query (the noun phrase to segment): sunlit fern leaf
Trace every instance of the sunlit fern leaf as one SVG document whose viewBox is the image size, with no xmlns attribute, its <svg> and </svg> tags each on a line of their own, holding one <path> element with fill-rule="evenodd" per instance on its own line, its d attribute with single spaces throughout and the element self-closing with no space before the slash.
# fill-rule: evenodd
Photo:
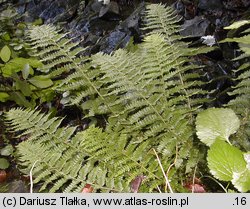
<svg viewBox="0 0 250 209">
<path fill-rule="evenodd" d="M 125 131 L 130 139 L 128 147 L 137 141 L 142 141 L 147 140 L 148 147 L 143 150 L 149 150 L 154 147 L 158 147 L 158 151 L 164 156 L 163 164 L 167 164 L 174 161 L 173 156 L 178 155 L 180 161 L 184 159 L 188 159 L 189 151 L 192 147 L 192 130 L 189 126 L 188 112 L 192 111 L 196 108 L 191 106 L 192 95 L 199 95 L 198 87 L 202 84 L 193 80 L 197 76 L 184 76 L 191 69 L 183 67 L 187 60 L 182 56 L 182 52 L 174 45 L 169 45 L 160 34 L 154 34 L 146 37 L 136 53 L 129 53 L 123 50 L 116 51 L 113 55 L 97 54 L 92 57 L 94 65 L 99 66 L 104 75 L 102 79 L 106 81 L 110 80 L 110 85 L 106 85 L 109 96 L 120 95 L 114 102 L 115 105 L 124 106 L 124 111 L 111 116 L 107 130 L 110 133 L 114 132 L 113 125 Z M 121 172 L 126 172 L 126 169 L 131 168 L 136 165 L 124 161 L 124 167 Z M 187 150 L 181 147 L 189 145 Z M 132 152 L 128 155 L 132 155 L 136 151 L 132 149 Z M 113 121 L 116 116 L 119 119 Z M 178 167 L 182 166 L 179 162 Z"/>
<path fill-rule="evenodd" d="M 18 137 L 25 135 L 32 135 L 31 139 L 38 139 L 39 137 L 43 137 L 43 135 L 48 134 L 53 135 L 56 131 L 63 119 L 55 118 L 53 118 L 49 119 L 50 115 L 48 114 L 43 114 L 38 111 L 34 110 L 28 110 L 24 112 L 21 108 L 16 108 L 18 109 L 12 109 L 8 112 L 11 114 L 6 115 L 6 123 L 11 125 L 10 131 L 15 130 L 25 130 L 24 132 L 18 135 Z"/>
<path fill-rule="evenodd" d="M 143 20 L 144 26 L 143 24 L 142 30 L 147 31 L 146 35 L 157 34 L 162 34 L 166 42 L 170 44 L 175 44 L 177 47 L 182 49 L 182 54 L 187 56 L 191 56 L 195 55 L 209 52 L 215 49 L 212 47 L 199 47 L 189 48 L 189 43 L 182 41 L 183 37 L 179 35 L 181 28 L 180 24 L 181 18 L 172 7 L 168 7 L 161 4 L 150 4 L 146 6 L 146 8 L 145 13 L 143 17 L 144 22 Z"/>
<path fill-rule="evenodd" d="M 82 57 L 82 55 L 80 60 L 79 57 L 80 55 L 85 49 L 77 46 L 80 44 L 78 42 L 74 42 L 70 39 L 66 38 L 67 33 L 59 33 L 55 26 L 49 25 L 44 25 L 40 26 L 35 26 L 30 29 L 27 34 L 28 40 L 30 44 L 33 51 L 34 56 L 36 56 L 42 61 L 44 65 L 42 69 L 39 69 L 43 72 L 46 72 L 46 76 L 52 78 L 60 75 L 64 72 L 69 72 L 81 66 L 87 59 L 87 57 Z"/>
<path fill-rule="evenodd" d="M 160 4 L 150 4 L 146 7 L 144 24 L 146 25 L 143 28 L 144 30 L 149 31 L 149 34 L 153 34 L 158 33 L 163 34 L 166 39 L 171 43 L 177 40 L 181 37 L 176 36 L 177 31 L 179 31 L 180 27 L 177 23 L 179 22 L 181 18 L 177 15 L 176 11 L 174 10 L 170 7 L 165 7 L 164 5 Z"/>
<path fill-rule="evenodd" d="M 52 134 L 47 133 L 48 126 L 42 135 L 46 140 L 40 140 L 37 138 L 29 139 L 20 143 L 17 147 L 18 164 L 22 172 L 28 174 L 33 166 L 32 175 L 35 183 L 39 183 L 43 186 L 39 190 L 53 192 L 59 191 L 72 192 L 80 192 L 85 184 L 90 184 L 96 190 L 119 192 L 128 192 L 130 185 L 132 179 L 139 175 L 144 174 L 151 181 L 147 183 L 152 190 L 157 188 L 151 188 L 151 184 L 153 185 L 160 184 L 161 180 L 159 176 L 160 171 L 157 167 L 157 163 L 153 154 L 151 151 L 147 141 L 140 143 L 127 144 L 127 138 L 126 134 L 116 135 L 105 133 L 99 128 L 91 127 L 85 131 L 79 132 L 75 135 L 68 136 L 59 134 L 61 137 L 55 137 L 56 133 L 61 133 L 63 128 L 66 132 L 70 127 L 59 128 Z M 23 113 L 22 115 L 28 115 L 34 119 L 33 115 L 30 115 L 30 110 L 13 109 L 5 114 L 9 123 L 14 120 L 14 116 Z M 28 121 L 24 122 L 21 123 L 28 123 L 21 127 L 15 122 L 15 131 L 22 132 L 26 131 L 24 127 L 29 127 L 29 129 L 42 129 L 34 123 L 32 128 Z M 45 114 L 32 112 L 36 118 L 40 118 Z M 32 138 L 32 132 L 29 137 Z"/>
<path fill-rule="evenodd" d="M 192 114 L 203 102 L 202 97 L 207 92 L 201 89 L 202 83 L 197 72 L 197 66 L 190 64 L 187 54 L 188 48 L 180 42 L 174 31 L 176 20 L 173 16 L 172 26 L 167 34 L 158 31 L 145 36 L 144 40 L 135 51 L 131 52 L 121 49 L 116 51 L 110 55 L 99 53 L 91 57 L 90 62 L 86 63 L 69 54 L 72 49 L 70 45 L 67 50 L 59 44 L 58 40 L 64 40 L 64 34 L 60 35 L 55 29 L 49 27 L 48 31 L 43 35 L 46 42 L 32 39 L 34 49 L 44 48 L 44 53 L 40 53 L 41 57 L 52 71 L 51 73 L 56 72 L 58 64 L 62 61 L 62 67 L 66 72 L 75 71 L 63 80 L 55 89 L 63 94 L 69 104 L 79 105 L 84 111 L 86 117 L 102 114 L 107 116 L 107 123 L 104 132 L 97 128 L 91 128 L 83 132 L 79 132 L 73 138 L 74 128 L 58 128 L 60 120 L 46 118 L 53 124 L 48 127 L 54 127 L 49 133 L 35 130 L 23 130 L 32 136 L 34 131 L 36 137 L 41 136 L 39 142 L 24 142 L 20 144 L 19 151 L 22 161 L 22 165 L 31 167 L 34 163 L 33 159 L 26 158 L 26 148 L 37 150 L 41 148 L 44 152 L 45 158 L 36 160 L 41 161 L 41 166 L 34 168 L 34 175 L 38 175 L 38 182 L 46 177 L 42 190 L 54 184 L 52 191 L 60 190 L 73 191 L 82 188 L 87 183 L 92 185 L 96 190 L 107 191 L 129 191 L 130 181 L 140 175 L 145 175 L 147 187 L 142 185 L 143 191 L 157 191 L 157 186 L 164 187 L 164 177 L 154 154 L 153 149 L 157 151 L 164 169 L 168 169 L 172 163 L 180 172 L 185 171 L 185 165 L 189 159 L 189 152 L 193 148 Z M 43 171 L 50 167 L 49 160 L 53 162 L 57 159 L 58 163 L 51 163 L 54 167 L 48 170 L 51 174 Z M 177 170 L 173 170 L 177 173 L 172 177 L 181 184 Z M 41 117 L 38 113 L 33 112 L 30 117 L 35 114 L 34 118 Z M 161 5 L 165 13 L 168 9 Z M 166 41 L 166 34 L 169 38 L 170 41 Z M 57 48 L 53 48 L 56 42 Z M 50 152 L 56 154 L 50 156 Z M 162 19 L 156 17 L 157 21 Z M 54 37 L 52 41 L 50 37 Z"/>
</svg>

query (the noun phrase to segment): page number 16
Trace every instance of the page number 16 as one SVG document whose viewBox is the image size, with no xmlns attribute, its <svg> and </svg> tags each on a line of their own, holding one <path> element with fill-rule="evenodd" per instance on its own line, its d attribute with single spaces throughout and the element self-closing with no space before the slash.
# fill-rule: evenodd
<svg viewBox="0 0 250 209">
<path fill-rule="evenodd" d="M 246 205 L 247 203 L 246 197 L 236 197 L 235 200 L 236 201 L 234 205 Z"/>
</svg>

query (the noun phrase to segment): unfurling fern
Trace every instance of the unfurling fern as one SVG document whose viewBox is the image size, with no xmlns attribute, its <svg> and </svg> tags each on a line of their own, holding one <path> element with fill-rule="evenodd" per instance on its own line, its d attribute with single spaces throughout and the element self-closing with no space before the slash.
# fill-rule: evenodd
<svg viewBox="0 0 250 209">
<path fill-rule="evenodd" d="M 250 150 L 250 143 L 249 139 L 250 135 L 250 123 L 249 125 L 250 117 L 250 61 L 250 30 L 249 28 L 241 32 L 241 37 L 233 38 L 228 38 L 222 41 L 225 42 L 235 42 L 239 44 L 239 48 L 243 53 L 238 57 L 233 60 L 238 61 L 244 60 L 244 62 L 235 72 L 237 76 L 236 80 L 237 84 L 233 89 L 233 91 L 229 93 L 230 96 L 234 96 L 235 98 L 231 100 L 227 105 L 231 108 L 240 116 L 241 120 L 241 125 L 240 130 L 237 134 L 236 141 L 244 149 L 248 151 Z M 244 20 L 242 21 L 236 22 L 230 26 L 226 27 L 226 29 L 237 29 L 244 25 L 250 25 L 250 21 Z"/>
<path fill-rule="evenodd" d="M 35 164 L 34 174 L 36 182 L 45 181 L 43 189 L 48 185 L 55 185 L 49 190 L 53 192 L 59 189 L 66 191 L 79 191 L 86 183 L 91 184 L 94 188 L 109 191 L 129 191 L 129 186 L 132 180 L 141 175 L 146 176 L 140 189 L 141 192 L 149 192 L 164 188 L 165 182 L 164 178 L 155 156 L 154 149 L 158 153 L 161 163 L 172 183 L 175 191 L 180 191 L 181 184 L 183 173 L 190 173 L 197 162 L 198 151 L 193 144 L 193 112 L 204 102 L 202 95 L 207 92 L 201 90 L 202 82 L 199 81 L 198 67 L 191 64 L 188 55 L 197 53 L 197 49 L 190 49 L 176 36 L 177 30 L 175 26 L 176 19 L 169 8 L 159 5 L 161 13 L 153 6 L 148 6 L 148 29 L 152 30 L 152 22 L 162 29 L 145 36 L 144 41 L 135 52 L 128 52 L 123 49 L 118 50 L 111 55 L 99 53 L 91 57 L 90 62 L 75 57 L 82 49 L 70 44 L 70 40 L 65 39 L 64 35 L 58 34 L 52 26 L 41 26 L 33 28 L 30 33 L 30 38 L 34 49 L 41 50 L 38 54 L 50 72 L 49 76 L 54 77 L 64 71 L 73 73 L 67 76 L 55 89 L 65 94 L 69 105 L 77 104 L 85 111 L 86 117 L 101 114 L 106 114 L 108 123 L 103 132 L 97 128 L 90 128 L 73 136 L 74 128 L 59 128 L 61 119 L 52 119 L 35 111 L 22 111 L 26 119 L 19 125 L 18 110 L 7 113 L 7 117 L 15 130 L 31 135 L 32 139 L 21 143 L 18 148 L 22 167 L 30 168 Z M 43 150 L 45 155 L 42 159 L 31 150 Z M 160 20 L 165 17 L 169 17 L 171 28 Z M 37 35 L 41 32 L 42 36 Z"/>
</svg>

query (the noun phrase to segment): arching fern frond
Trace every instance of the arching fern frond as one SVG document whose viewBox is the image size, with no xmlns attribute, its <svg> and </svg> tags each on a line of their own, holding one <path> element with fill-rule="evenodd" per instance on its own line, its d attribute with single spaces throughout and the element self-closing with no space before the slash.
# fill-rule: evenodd
<svg viewBox="0 0 250 209">
<path fill-rule="evenodd" d="M 144 18 L 144 25 L 141 29 L 147 32 L 146 34 L 148 35 L 157 34 L 162 34 L 165 40 L 169 44 L 175 44 L 175 46 L 177 46 L 182 49 L 182 54 L 186 56 L 190 56 L 199 54 L 206 53 L 213 50 L 213 47 L 196 47 L 192 48 L 188 47 L 189 43 L 182 41 L 183 37 L 179 35 L 180 29 L 181 31 L 181 26 L 179 23 L 181 19 L 181 18 L 172 7 L 168 7 L 161 4 L 150 4 L 146 6 L 146 8 Z"/>
<path fill-rule="evenodd" d="M 198 67 L 189 63 L 187 52 L 193 49 L 188 49 L 187 45 L 183 44 L 176 35 L 177 30 L 166 33 L 152 33 L 146 36 L 143 43 L 139 45 L 138 49 L 132 53 L 122 49 L 116 51 L 111 55 L 99 53 L 93 56 L 89 73 L 93 70 L 99 72 L 99 77 L 95 77 L 101 90 L 102 96 L 106 100 L 102 102 L 97 102 L 98 106 L 93 105 L 93 100 L 100 101 L 101 97 L 89 97 L 85 99 L 88 93 L 84 90 L 86 83 L 82 81 L 85 73 L 78 71 L 66 78 L 57 90 L 64 92 L 69 91 L 69 99 L 71 104 L 77 104 L 85 110 L 91 110 L 92 115 L 100 113 L 107 113 L 106 107 L 108 106 L 113 110 L 109 112 L 108 125 L 106 131 L 112 133 L 117 130 L 125 132 L 128 137 L 128 143 L 149 141 L 147 149 L 156 148 L 164 157 L 164 165 L 174 161 L 176 153 L 179 163 L 175 164 L 180 166 L 188 157 L 193 141 L 192 130 L 189 125 L 192 123 L 192 112 L 200 105 L 204 103 L 203 95 L 208 92 L 201 90 L 202 82 L 199 81 L 199 74 L 193 71 Z M 173 16 L 173 20 L 170 24 L 175 25 L 175 18 L 171 12 L 168 16 Z M 160 5 L 165 14 L 169 9 Z M 168 30 L 167 25 L 160 26 L 161 29 Z M 167 35 L 171 38 L 172 37 L 171 41 L 166 41 Z M 170 31 L 176 27 L 169 27 Z M 153 16 L 162 15 L 162 14 L 158 13 Z M 160 17 L 155 20 L 159 21 Z M 147 10 L 151 10 L 150 6 Z"/>
<path fill-rule="evenodd" d="M 35 139 L 33 140 L 39 139 L 45 135 L 49 135 L 54 136 L 63 119 L 55 118 L 51 118 L 50 120 L 50 114 L 45 114 L 41 113 L 38 111 L 34 110 L 30 110 L 24 111 L 20 108 L 16 108 L 18 109 L 11 109 L 9 112 L 6 116 L 6 124 L 10 125 L 9 126 L 9 131 L 25 131 L 20 134 L 16 137 L 20 137 L 26 135 L 30 136 L 30 139 Z M 71 131 L 74 132 L 74 130 Z"/>
<path fill-rule="evenodd" d="M 76 98 L 76 101 L 72 101 L 72 103 L 79 103 L 83 99 L 89 98 L 88 101 L 92 103 L 89 107 L 89 113 L 94 112 L 97 114 L 103 114 L 112 112 L 112 107 L 108 105 L 110 104 L 105 97 L 103 90 L 99 90 L 102 88 L 102 84 L 97 79 L 102 76 L 99 71 L 91 67 L 88 62 L 89 58 L 80 55 L 85 49 L 77 46 L 80 44 L 76 42 L 72 42 L 72 40 L 65 37 L 68 34 L 60 33 L 54 26 L 48 25 L 43 25 L 41 26 L 36 26 L 31 28 L 28 33 L 28 39 L 35 55 L 39 57 L 44 64 L 44 68 L 40 70 L 47 73 L 43 77 L 55 78 L 65 72 L 68 73 L 72 73 L 62 82 L 57 82 L 58 87 L 54 86 L 55 89 L 67 92 L 72 91 L 79 94 L 79 98 Z M 81 79 L 75 80 L 79 75 L 81 75 Z M 61 87 L 65 84 L 67 87 L 65 88 Z M 102 109 L 98 107 L 103 107 Z"/>
<path fill-rule="evenodd" d="M 37 57 L 42 61 L 44 65 L 41 71 L 46 73 L 46 77 L 52 78 L 56 77 L 64 72 L 69 72 L 83 66 L 83 64 L 87 61 L 87 57 L 84 57 L 80 55 L 85 49 L 77 46 L 80 44 L 77 42 L 73 42 L 73 39 L 66 38 L 67 33 L 58 33 L 61 32 L 55 28 L 57 27 L 50 25 L 43 25 L 41 26 L 35 26 L 28 30 L 27 35 L 27 39 L 31 46 L 33 52 L 33 56 Z"/>
<path fill-rule="evenodd" d="M 148 142 L 136 143 L 127 144 L 127 138 L 126 134 L 110 134 L 102 132 L 100 128 L 91 127 L 85 131 L 78 132 L 77 134 L 73 135 L 75 127 L 56 128 L 53 134 L 48 134 L 49 127 L 42 128 L 35 123 L 32 126 L 29 121 L 43 119 L 44 121 L 47 116 L 41 113 L 28 110 L 13 109 L 6 113 L 8 121 L 15 131 L 27 133 L 26 127 L 33 130 L 29 139 L 20 143 L 17 147 L 17 153 L 19 165 L 24 173 L 28 174 L 32 166 L 34 166 L 33 173 L 34 183 L 42 183 L 41 191 L 45 191 L 54 192 L 58 191 L 71 192 L 80 192 L 83 187 L 88 183 L 96 190 L 119 192 L 130 192 L 130 184 L 133 179 L 142 174 L 146 176 L 145 184 L 147 185 L 145 192 L 151 191 L 156 188 L 153 186 L 162 184 L 162 176 L 152 151 L 146 151 L 148 146 Z M 19 121 L 21 113 L 26 116 L 28 120 L 18 123 L 14 117 L 17 116 Z M 53 120 L 51 126 L 57 126 L 57 118 L 47 119 L 47 122 Z M 35 135 L 38 132 L 43 132 L 40 136 Z"/>
<path fill-rule="evenodd" d="M 91 128 L 73 136 L 74 128 L 59 128 L 60 119 L 48 119 L 53 124 L 58 123 L 53 133 L 47 133 L 42 127 L 20 126 L 25 133 L 40 133 L 31 140 L 20 144 L 19 153 L 21 157 L 21 164 L 25 167 L 34 165 L 33 157 L 42 163 L 33 170 L 38 182 L 45 179 L 44 188 L 54 183 L 50 191 L 55 191 L 60 188 L 66 191 L 78 191 L 87 183 L 94 185 L 94 188 L 109 191 L 129 191 L 129 183 L 138 176 L 146 176 L 142 186 L 144 192 L 153 191 L 158 187 L 164 187 L 164 179 L 152 150 L 156 150 L 166 171 L 171 164 L 171 180 L 180 184 L 179 174 L 186 171 L 190 172 L 190 168 L 195 165 L 197 150 L 193 145 L 193 112 L 203 103 L 202 96 L 206 92 L 201 89 L 202 82 L 199 81 L 199 74 L 194 72 L 197 66 L 190 64 L 187 51 L 191 51 L 180 42 L 174 31 L 175 18 L 174 16 L 168 33 L 157 31 L 146 36 L 143 43 L 139 45 L 137 50 L 131 52 L 121 49 L 110 55 L 99 53 L 91 57 L 89 62 L 77 58 L 77 53 L 70 54 L 76 48 L 75 44 L 71 45 L 65 37 L 49 26 L 47 31 L 42 34 L 44 41 L 36 37 L 40 30 L 46 29 L 41 27 L 33 28 L 30 37 L 34 50 L 41 51 L 39 55 L 51 71 L 50 76 L 58 75 L 62 67 L 67 72 L 74 72 L 64 79 L 55 89 L 63 94 L 70 104 L 77 104 L 85 111 L 86 117 L 105 113 L 108 122 L 104 132 L 96 128 Z M 45 152 L 45 159 L 36 158 L 32 150 L 41 149 Z M 29 117 L 42 117 L 39 113 L 33 112 Z M 73 130 L 67 135 L 62 131 Z M 19 132 L 20 124 L 14 124 Z M 165 40 L 167 35 L 171 41 Z M 25 156 L 31 155 L 31 159 Z M 13 117 L 8 120 L 14 121 Z"/>
<path fill-rule="evenodd" d="M 173 8 L 169 7 L 165 7 L 164 5 L 160 4 L 150 4 L 146 6 L 146 9 L 144 18 L 144 24 L 143 30 L 148 31 L 148 35 L 159 33 L 164 35 L 165 39 L 172 43 L 175 41 L 180 39 L 180 36 L 175 35 L 177 34 L 177 33 L 180 29 L 180 25 L 178 24 L 181 19 Z"/>
</svg>

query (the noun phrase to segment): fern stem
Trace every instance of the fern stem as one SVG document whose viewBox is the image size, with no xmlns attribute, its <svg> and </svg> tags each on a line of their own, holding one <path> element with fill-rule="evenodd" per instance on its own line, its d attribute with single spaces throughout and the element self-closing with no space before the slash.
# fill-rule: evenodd
<svg viewBox="0 0 250 209">
<path fill-rule="evenodd" d="M 30 172 L 29 176 L 30 174 L 30 193 L 33 193 L 33 174 L 32 173 L 35 166 L 38 161 L 37 159 L 32 166 Z"/>
<path fill-rule="evenodd" d="M 195 179 L 197 167 L 197 163 L 194 169 L 194 172 L 192 182 L 192 193 L 194 193 L 194 189 Z"/>
<path fill-rule="evenodd" d="M 170 191 L 170 193 L 174 193 L 171 186 L 169 181 L 167 175 L 166 175 L 160 160 L 158 155 L 156 151 L 155 150 L 154 148 L 153 150 L 157 158 L 158 163 L 164 176 L 166 183 Z"/>
</svg>

